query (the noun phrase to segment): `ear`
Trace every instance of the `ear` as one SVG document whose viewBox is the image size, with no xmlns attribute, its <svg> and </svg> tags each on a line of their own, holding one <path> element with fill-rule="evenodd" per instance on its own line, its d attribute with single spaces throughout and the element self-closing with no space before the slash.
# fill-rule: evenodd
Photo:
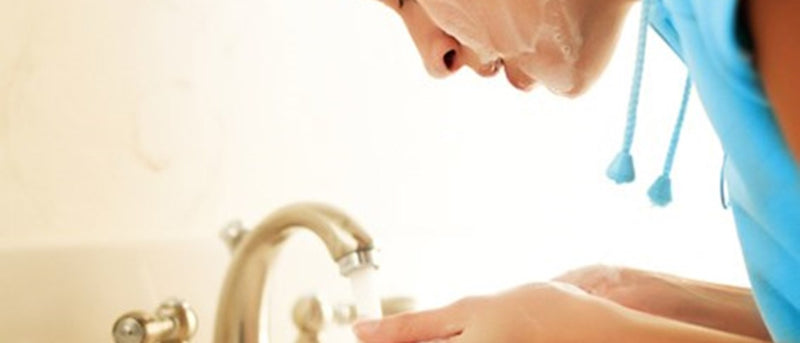
<svg viewBox="0 0 800 343">
<path fill-rule="evenodd" d="M 743 0 L 741 6 L 745 6 L 750 27 L 754 42 L 754 50 L 756 66 L 761 75 L 767 95 L 773 107 L 778 123 L 787 142 L 795 158 L 796 162 L 800 163 L 800 94 L 798 90 L 800 86 L 800 1 L 774 0 Z"/>
</svg>

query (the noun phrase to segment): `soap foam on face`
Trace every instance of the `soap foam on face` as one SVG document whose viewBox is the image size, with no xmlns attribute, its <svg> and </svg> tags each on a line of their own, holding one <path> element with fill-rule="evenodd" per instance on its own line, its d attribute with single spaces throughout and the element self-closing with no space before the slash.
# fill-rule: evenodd
<svg viewBox="0 0 800 343">
<path fill-rule="evenodd" d="M 542 80 L 553 93 L 564 94 L 574 89 L 575 66 L 578 61 L 583 42 L 583 38 L 575 20 L 569 14 L 563 0 L 542 0 L 542 10 L 544 14 L 544 19 L 538 32 L 536 45 L 539 49 L 539 57 L 534 53 L 527 56 L 529 61 L 523 68 L 536 78 Z"/>
<path fill-rule="evenodd" d="M 481 63 L 492 63 L 498 56 L 497 48 L 494 45 L 490 34 L 485 25 L 485 21 L 482 17 L 483 12 L 479 3 L 475 3 L 468 1 L 436 0 L 418 0 L 433 22 L 448 34 L 456 38 L 460 44 L 467 46 L 476 53 Z"/>
<path fill-rule="evenodd" d="M 578 21 L 567 2 L 563 0 L 525 0 L 525 4 L 521 6 L 521 0 L 510 0 L 494 2 L 467 0 L 418 0 L 434 23 L 476 54 L 481 64 L 493 63 L 500 58 L 508 65 L 512 64 L 529 76 L 542 82 L 555 94 L 567 94 L 576 87 L 576 66 L 580 58 L 583 40 Z"/>
<path fill-rule="evenodd" d="M 377 270 L 370 266 L 366 266 L 352 272 L 349 277 L 351 281 L 352 290 L 356 303 L 356 312 L 359 320 L 372 319 L 378 319 L 382 317 L 382 312 L 380 296 L 376 286 L 376 280 Z"/>
</svg>

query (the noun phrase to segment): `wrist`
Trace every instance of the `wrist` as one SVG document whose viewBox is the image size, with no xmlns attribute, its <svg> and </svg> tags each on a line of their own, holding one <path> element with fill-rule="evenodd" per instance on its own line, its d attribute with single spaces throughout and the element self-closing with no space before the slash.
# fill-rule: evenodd
<svg viewBox="0 0 800 343">
<path fill-rule="evenodd" d="M 618 327 L 620 337 L 616 342 L 659 343 L 663 342 L 704 343 L 750 343 L 765 342 L 751 337 L 743 336 L 687 323 L 630 310 Z"/>
</svg>

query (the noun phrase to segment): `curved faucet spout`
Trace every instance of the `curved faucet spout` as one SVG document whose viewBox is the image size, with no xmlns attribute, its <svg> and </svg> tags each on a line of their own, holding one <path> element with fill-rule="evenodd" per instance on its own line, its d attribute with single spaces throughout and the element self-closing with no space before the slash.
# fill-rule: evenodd
<svg viewBox="0 0 800 343">
<path fill-rule="evenodd" d="M 259 334 L 260 312 L 263 294 L 269 287 L 265 287 L 270 267 L 283 243 L 294 232 L 301 229 L 306 229 L 316 234 L 326 246 L 331 258 L 339 264 L 340 272 L 346 276 L 355 270 L 366 267 L 377 268 L 372 256 L 373 245 L 372 238 L 359 226 L 342 212 L 328 205 L 309 203 L 302 203 L 285 207 L 277 211 L 244 236 L 234 249 L 233 259 L 227 272 L 221 293 L 217 312 L 214 343 L 259 343 Z"/>
</svg>

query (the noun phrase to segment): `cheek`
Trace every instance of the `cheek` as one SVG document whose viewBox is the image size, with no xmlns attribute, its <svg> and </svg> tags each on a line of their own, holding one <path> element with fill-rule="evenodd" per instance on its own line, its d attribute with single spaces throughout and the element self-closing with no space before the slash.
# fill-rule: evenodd
<svg viewBox="0 0 800 343">
<path fill-rule="evenodd" d="M 520 65 L 525 72 L 544 83 L 553 93 L 568 96 L 582 92 L 584 72 L 580 58 L 584 55 L 584 40 L 579 28 L 578 22 L 564 2 L 552 0 L 541 2 L 541 9 L 542 14 L 535 28 L 535 32 L 530 36 L 532 48 L 521 53 L 518 59 Z"/>
<path fill-rule="evenodd" d="M 453 37 L 461 44 L 476 52 L 482 61 L 489 62 L 497 53 L 497 48 L 485 19 L 488 13 L 485 8 L 486 4 L 479 1 L 451 0 L 418 0 L 419 4 L 435 24 L 449 35 Z"/>
<path fill-rule="evenodd" d="M 522 54 L 519 58 L 514 60 L 521 68 L 525 73 L 540 81 L 552 92 L 556 94 L 568 96 L 578 88 L 580 83 L 578 79 L 579 71 L 573 63 L 566 61 L 558 45 L 548 41 L 543 41 L 536 45 L 536 52 Z"/>
</svg>

